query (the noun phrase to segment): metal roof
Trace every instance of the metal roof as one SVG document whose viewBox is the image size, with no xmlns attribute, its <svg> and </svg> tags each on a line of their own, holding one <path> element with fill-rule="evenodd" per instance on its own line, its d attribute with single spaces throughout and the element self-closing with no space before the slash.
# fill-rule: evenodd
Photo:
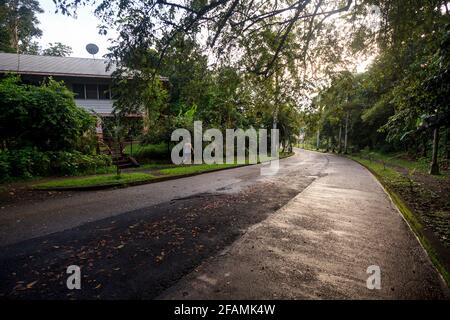
<svg viewBox="0 0 450 320">
<path fill-rule="evenodd" d="M 115 69 L 115 66 L 111 66 L 108 71 L 106 60 L 101 59 L 66 57 L 61 57 L 34 55 L 30 55 L 10 53 L 0 53 L 0 72 L 16 72 L 22 74 L 49 75 L 88 77 L 110 78 L 112 73 Z"/>
</svg>

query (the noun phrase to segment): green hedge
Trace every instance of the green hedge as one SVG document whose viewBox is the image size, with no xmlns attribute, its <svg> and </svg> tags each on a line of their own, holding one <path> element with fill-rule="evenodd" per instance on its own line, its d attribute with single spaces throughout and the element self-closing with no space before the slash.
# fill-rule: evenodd
<svg viewBox="0 0 450 320">
<path fill-rule="evenodd" d="M 58 175 L 74 175 L 86 173 L 93 173 L 111 166 L 111 157 L 104 155 L 87 155 L 76 151 L 68 152 L 64 151 L 44 152 L 40 151 L 35 148 L 26 148 L 18 150 L 0 151 L 0 181 L 5 181 L 16 178 L 29 178 L 37 176 Z"/>
</svg>

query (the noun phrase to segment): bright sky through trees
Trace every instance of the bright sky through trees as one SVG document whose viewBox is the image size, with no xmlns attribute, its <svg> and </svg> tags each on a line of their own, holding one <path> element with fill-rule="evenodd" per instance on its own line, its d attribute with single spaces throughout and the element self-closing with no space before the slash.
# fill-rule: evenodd
<svg viewBox="0 0 450 320">
<path fill-rule="evenodd" d="M 72 47 L 74 53 L 70 56 L 79 57 L 92 57 L 86 52 L 85 47 L 87 43 L 96 43 L 99 47 L 99 52 L 95 58 L 99 58 L 105 54 L 109 45 L 108 39 L 116 37 L 114 31 L 106 36 L 99 35 L 97 26 L 100 21 L 93 15 L 93 8 L 89 6 L 81 7 L 77 10 L 77 19 L 60 14 L 55 14 L 55 6 L 52 0 L 40 0 L 41 7 L 44 9 L 44 13 L 37 15 L 40 22 L 40 28 L 43 32 L 42 38 L 38 39 L 39 43 L 42 47 L 46 47 L 48 43 L 61 42 Z"/>
</svg>

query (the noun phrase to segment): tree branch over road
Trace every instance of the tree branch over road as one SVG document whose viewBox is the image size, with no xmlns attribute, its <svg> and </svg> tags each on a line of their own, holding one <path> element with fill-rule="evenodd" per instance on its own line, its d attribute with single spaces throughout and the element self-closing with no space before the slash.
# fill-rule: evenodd
<svg viewBox="0 0 450 320">
<path fill-rule="evenodd" d="M 158 50 L 161 61 L 174 40 L 180 33 L 190 37 L 203 38 L 205 50 L 213 50 L 217 55 L 218 59 L 234 56 L 243 56 L 249 59 L 255 59 L 254 55 L 242 44 L 248 36 L 256 38 L 268 32 L 279 35 L 275 48 L 265 56 L 265 62 L 256 64 L 259 66 L 254 73 L 267 76 L 277 60 L 283 55 L 287 39 L 291 33 L 305 32 L 309 37 L 315 36 L 311 30 L 316 16 L 321 16 L 325 19 L 350 9 L 353 1 L 347 0 L 343 6 L 340 1 L 330 0 L 299 0 L 294 2 L 285 0 L 226 0 L 196 1 L 184 0 L 176 1 L 154 0 L 140 0 L 136 1 L 126 0 L 54 0 L 58 11 L 71 16 L 79 6 L 88 5 L 95 5 L 95 12 L 102 20 L 104 24 L 99 28 L 101 32 L 106 33 L 109 28 L 118 28 L 119 36 L 115 43 L 110 57 L 119 60 L 134 50 L 145 48 Z M 308 46 L 300 53 L 306 55 Z M 306 26 L 298 22 L 307 21 Z M 315 29 L 319 28 L 321 23 Z"/>
</svg>

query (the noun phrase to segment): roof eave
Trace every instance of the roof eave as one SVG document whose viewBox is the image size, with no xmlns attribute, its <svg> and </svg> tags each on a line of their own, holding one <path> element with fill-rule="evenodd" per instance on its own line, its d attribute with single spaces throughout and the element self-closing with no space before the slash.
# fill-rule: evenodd
<svg viewBox="0 0 450 320">
<path fill-rule="evenodd" d="M 47 72 L 24 71 L 11 70 L 0 70 L 0 73 L 9 73 L 7 72 L 13 73 L 29 75 L 50 76 L 59 76 L 76 77 L 97 78 L 103 78 L 108 79 L 112 78 L 111 75 L 107 75 L 89 74 L 85 74 L 67 73 Z"/>
</svg>

